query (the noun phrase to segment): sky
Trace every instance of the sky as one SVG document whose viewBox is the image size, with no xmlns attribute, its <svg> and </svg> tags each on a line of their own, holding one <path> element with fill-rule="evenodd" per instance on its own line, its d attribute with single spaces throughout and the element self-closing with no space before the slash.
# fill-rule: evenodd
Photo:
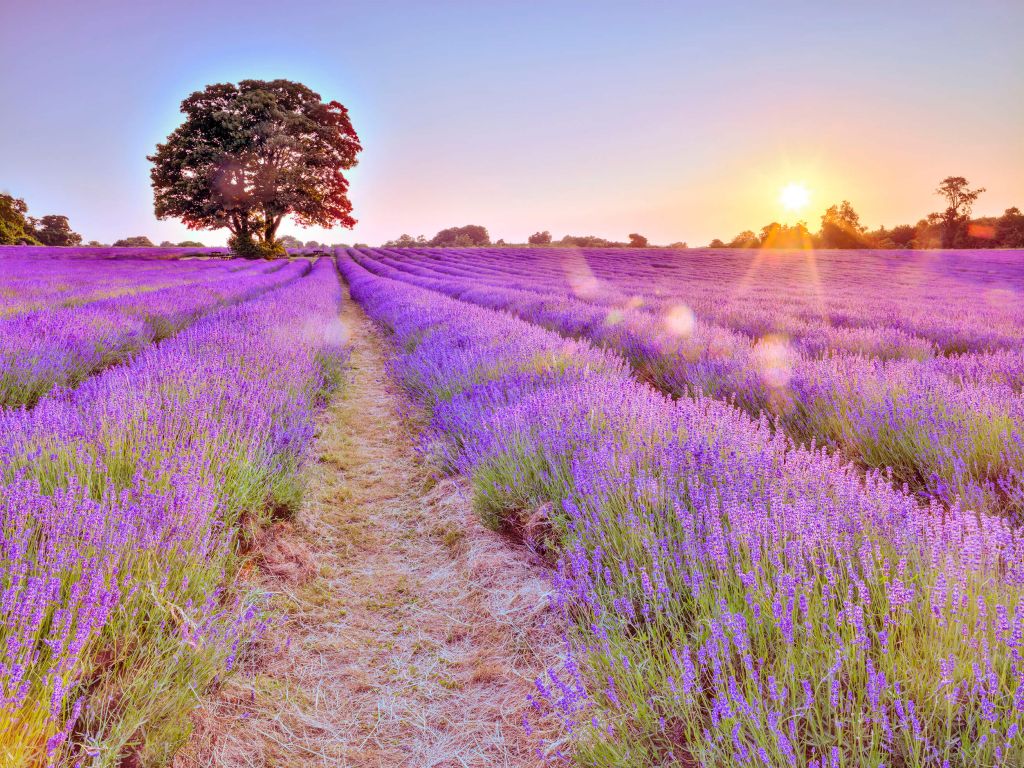
<svg viewBox="0 0 1024 768">
<path fill-rule="evenodd" d="M 347 106 L 365 149 L 349 177 L 357 225 L 354 230 L 281 227 L 304 240 L 377 244 L 403 233 L 431 235 L 445 227 L 472 223 L 487 225 L 492 237 L 520 243 L 537 230 L 623 239 L 637 231 L 656 243 L 683 241 L 696 246 L 771 222 L 805 219 L 816 229 L 825 207 L 847 198 L 870 227 L 914 222 L 941 206 L 933 190 L 945 176 L 960 175 L 985 188 L 974 213 L 995 214 L 1024 202 L 1024 5 L 1022 0 L 843 2 L 498 2 L 380 2 L 224 0 L 205 2 L 0 1 L 0 189 L 25 199 L 32 214 L 63 213 L 86 239 L 106 242 L 143 233 L 155 241 L 197 239 L 214 246 L 226 242 L 226 230 L 190 232 L 178 220 L 156 221 L 146 157 L 181 122 L 180 100 L 210 83 L 279 78 L 294 79 Z M 792 183 L 807 189 L 807 207 L 793 212 L 779 203 L 780 190 Z"/>
</svg>

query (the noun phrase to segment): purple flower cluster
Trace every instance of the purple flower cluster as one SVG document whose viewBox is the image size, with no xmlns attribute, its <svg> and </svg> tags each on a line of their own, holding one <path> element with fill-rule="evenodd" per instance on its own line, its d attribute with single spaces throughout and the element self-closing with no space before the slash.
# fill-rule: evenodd
<svg viewBox="0 0 1024 768">
<path fill-rule="evenodd" d="M 206 280 L 214 280 L 254 266 L 253 262 L 241 259 L 223 260 L 197 259 L 182 261 L 127 259 L 90 260 L 84 259 L 30 258 L 3 255 L 0 247 L 0 318 L 48 307 L 72 306 L 103 299 Z"/>
<path fill-rule="evenodd" d="M 137 283 L 135 290 L 110 298 L 70 302 L 65 298 L 58 304 L 0 318 L 0 407 L 30 406 L 53 387 L 73 387 L 100 369 L 124 360 L 148 344 L 169 336 L 203 315 L 221 306 L 245 300 L 298 277 L 309 268 L 305 261 L 286 265 L 279 263 L 232 271 L 207 266 L 200 271 L 190 270 L 192 279 L 153 290 Z M 36 270 L 39 282 L 59 285 L 68 283 L 85 262 L 49 262 Z M 70 270 L 59 268 L 68 264 L 76 266 Z M 45 265 L 61 265 L 56 269 L 46 269 Z"/>
<path fill-rule="evenodd" d="M 1020 260 L 1005 252 L 921 254 L 874 252 L 806 254 L 609 251 L 580 252 L 551 249 L 445 251 L 412 249 L 361 251 L 355 257 L 370 270 L 491 308 L 503 309 L 566 336 L 581 338 L 622 353 L 640 378 L 675 396 L 699 394 L 730 400 L 754 415 L 769 413 L 795 440 L 832 447 L 864 467 L 892 470 L 894 480 L 922 496 L 1024 520 L 1024 309 L 1017 288 L 1024 278 Z M 884 280 L 884 289 L 870 289 L 871 280 Z"/>
<path fill-rule="evenodd" d="M 337 318 L 340 290 L 333 261 L 321 260 L 309 271 L 308 263 L 264 276 L 236 276 L 244 286 L 236 296 L 262 284 L 261 296 L 213 311 L 169 339 L 147 347 L 126 364 L 111 367 L 72 390 L 55 391 L 29 408 L 0 412 L 0 744 L 11 765 L 41 765 L 79 759 L 89 764 L 113 765 L 130 750 L 141 763 L 174 745 L 198 694 L 232 666 L 244 642 L 265 624 L 262 597 L 239 594 L 230 586 L 236 569 L 239 522 L 244 517 L 256 523 L 297 500 L 297 467 L 312 436 L 314 411 L 339 378 L 346 355 L 346 335 Z M 155 292 L 146 295 L 168 310 L 173 306 Z M 189 286 L 203 294 L 208 282 Z"/>
<path fill-rule="evenodd" d="M 552 757 L 571 750 L 583 764 L 600 766 L 697 765 L 730 766 L 987 766 L 1024 764 L 1024 538 L 1002 518 L 916 497 L 893 486 L 888 476 L 848 465 L 836 454 L 799 446 L 763 418 L 756 420 L 727 402 L 700 395 L 674 400 L 633 377 L 615 354 L 546 330 L 517 318 L 416 286 L 363 252 L 339 256 L 339 267 L 368 314 L 393 332 L 398 350 L 392 369 L 424 402 L 450 463 L 471 478 L 476 508 L 491 524 L 519 532 L 546 504 L 556 571 L 556 602 L 570 620 L 567 661 L 537 681 L 536 708 L 561 713 L 572 740 L 549 747 Z M 448 254 L 434 252 L 417 255 L 415 268 L 429 271 Z M 537 291 L 533 308 L 542 314 L 549 299 Z M 460 291 L 496 291 L 461 283 Z"/>
</svg>

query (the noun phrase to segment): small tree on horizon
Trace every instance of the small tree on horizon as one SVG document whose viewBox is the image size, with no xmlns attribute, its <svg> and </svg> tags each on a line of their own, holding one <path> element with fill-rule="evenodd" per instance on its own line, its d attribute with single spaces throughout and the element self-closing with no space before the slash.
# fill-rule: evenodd
<svg viewBox="0 0 1024 768">
<path fill-rule="evenodd" d="M 946 178 L 934 192 L 946 199 L 947 207 L 942 213 L 936 214 L 941 222 L 942 232 L 942 248 L 949 248 L 955 247 L 957 241 L 963 234 L 969 221 L 972 208 L 978 197 L 987 190 L 983 188 L 971 190 L 965 177 L 955 177 L 951 176 Z"/>
<path fill-rule="evenodd" d="M 529 236 L 528 243 L 532 245 L 550 245 L 552 241 L 552 236 L 550 232 L 545 230 L 537 232 Z"/>
<path fill-rule="evenodd" d="M 628 235 L 629 248 L 644 248 L 648 247 L 648 239 L 643 235 L 636 233 L 632 233 Z"/>
<path fill-rule="evenodd" d="M 241 255 L 253 257 L 283 255 L 284 251 L 276 236 L 283 219 L 292 215 L 300 226 L 355 226 L 345 172 L 356 165 L 356 157 L 362 148 L 345 107 L 337 101 L 323 102 L 320 95 L 300 83 L 280 79 L 271 81 L 251 80 L 211 85 L 187 97 L 180 106 L 187 119 L 149 157 L 157 218 L 179 217 L 190 229 L 230 229 L 230 246 Z"/>
<path fill-rule="evenodd" d="M 752 230 L 744 230 L 735 237 L 727 246 L 731 248 L 756 248 L 760 246 L 760 241 L 757 235 Z"/>
<path fill-rule="evenodd" d="M 144 247 L 149 248 L 156 247 L 154 243 L 146 236 L 133 236 L 126 238 L 120 239 L 114 242 L 112 247 Z"/>
<path fill-rule="evenodd" d="M 826 248 L 859 249 L 870 248 L 871 244 L 865 234 L 865 230 L 860 221 L 859 216 L 848 201 L 843 200 L 840 205 L 831 205 L 822 216 L 821 235 L 822 246 Z"/>
<path fill-rule="evenodd" d="M 428 242 L 431 247 L 470 247 L 487 246 L 491 244 L 488 230 L 483 225 L 466 225 L 459 227 L 451 227 L 440 231 Z"/>
<path fill-rule="evenodd" d="M 1011 248 L 1024 248 L 1024 214 L 1018 207 L 1012 207 L 1005 210 L 1003 215 L 997 220 L 995 233 L 997 244 L 1002 247 Z"/>
</svg>

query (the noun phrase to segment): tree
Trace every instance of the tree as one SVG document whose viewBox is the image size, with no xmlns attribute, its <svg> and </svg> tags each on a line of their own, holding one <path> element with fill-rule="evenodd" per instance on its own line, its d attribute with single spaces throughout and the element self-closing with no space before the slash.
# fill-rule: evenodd
<svg viewBox="0 0 1024 768">
<path fill-rule="evenodd" d="M 760 244 L 760 240 L 754 232 L 749 230 L 745 230 L 740 233 L 729 243 L 727 247 L 734 248 L 757 248 Z"/>
<path fill-rule="evenodd" d="M 159 247 L 163 248 L 167 248 L 174 247 L 174 243 L 170 241 L 165 240 L 165 241 L 160 242 Z"/>
<path fill-rule="evenodd" d="M 24 200 L 16 198 L 11 195 L 0 193 L 0 245 L 36 245 L 40 244 L 34 235 L 31 222 L 26 216 L 28 208 Z"/>
<path fill-rule="evenodd" d="M 612 241 L 596 236 L 590 235 L 577 236 L 567 235 L 561 239 L 560 244 L 564 246 L 579 248 L 618 248 L 627 247 L 627 243 Z"/>
<path fill-rule="evenodd" d="M 1024 248 L 1024 215 L 1018 207 L 1012 207 L 1005 210 L 1004 214 L 997 220 L 995 231 L 996 244 L 1001 247 L 1012 248 Z"/>
<path fill-rule="evenodd" d="M 155 247 L 154 243 L 146 236 L 134 236 L 118 240 L 113 243 L 113 247 L 132 247 L 136 248 L 141 247 Z"/>
<path fill-rule="evenodd" d="M 278 241 L 280 245 L 283 249 L 296 249 L 303 248 L 304 246 L 302 241 L 295 237 L 290 235 L 281 236 Z"/>
<path fill-rule="evenodd" d="M 670 249 L 688 249 L 689 247 L 686 241 L 678 241 L 677 242 L 671 243 L 667 247 Z"/>
<path fill-rule="evenodd" d="M 310 240 L 305 243 L 305 248 L 318 248 L 322 247 L 320 243 L 314 240 Z"/>
<path fill-rule="evenodd" d="M 889 230 L 885 231 L 885 235 L 895 248 L 906 249 L 912 248 L 917 232 L 917 228 L 913 225 L 898 225 Z"/>
<path fill-rule="evenodd" d="M 982 188 L 974 190 L 969 189 L 967 180 L 963 177 L 950 177 L 944 179 L 935 192 L 946 199 L 947 207 L 942 213 L 937 214 L 941 222 L 942 242 L 942 248 L 951 248 L 956 246 L 958 241 L 962 238 L 969 222 L 972 207 L 977 198 L 986 190 Z"/>
<path fill-rule="evenodd" d="M 345 172 L 355 166 L 361 147 L 346 108 L 337 101 L 323 102 L 318 94 L 302 84 L 280 79 L 271 81 L 248 80 L 211 85 L 185 99 L 180 107 L 187 118 L 148 159 L 154 164 L 151 173 L 157 218 L 179 217 L 190 229 L 230 229 L 230 245 L 237 253 L 253 257 L 283 254 L 283 249 L 276 236 L 283 219 L 292 215 L 300 226 L 355 226 Z"/>
<path fill-rule="evenodd" d="M 550 231 L 539 231 L 528 237 L 528 243 L 532 245 L 550 245 L 552 241 L 552 237 Z"/>
<path fill-rule="evenodd" d="M 431 247 L 463 247 L 486 246 L 491 244 L 487 229 L 480 225 L 466 225 L 461 227 L 454 227 L 442 230 L 428 243 Z"/>
<path fill-rule="evenodd" d="M 644 248 L 648 247 L 648 239 L 645 237 L 637 233 L 632 233 L 628 235 L 629 246 L 633 248 Z"/>
<path fill-rule="evenodd" d="M 391 248 L 402 248 L 423 247 L 428 244 L 423 234 L 415 238 L 408 234 L 402 234 L 395 240 L 385 242 L 382 247 Z"/>
<path fill-rule="evenodd" d="M 82 241 L 82 236 L 71 229 L 67 217 L 60 215 L 46 215 L 39 219 L 31 219 L 35 237 L 44 245 L 54 247 L 72 247 L 80 245 Z"/>
<path fill-rule="evenodd" d="M 800 221 L 793 225 L 785 225 L 774 222 L 762 228 L 759 240 L 761 248 L 794 249 L 810 249 L 814 244 L 805 222 Z"/>
<path fill-rule="evenodd" d="M 202 243 L 198 241 L 190 240 L 186 240 L 178 243 L 178 247 L 201 248 L 207 247 Z"/>
<path fill-rule="evenodd" d="M 90 240 L 86 245 L 86 247 L 95 248 L 106 248 L 107 246 L 95 240 Z"/>
<path fill-rule="evenodd" d="M 859 216 L 848 201 L 844 200 L 840 205 L 833 205 L 828 208 L 822 217 L 821 238 L 823 247 L 828 248 L 857 249 L 870 248 L 871 244 L 865 234 L 865 228 L 861 225 Z"/>
<path fill-rule="evenodd" d="M 724 243 L 721 239 L 715 238 L 709 243 L 708 248 L 723 248 L 728 246 Z"/>
</svg>

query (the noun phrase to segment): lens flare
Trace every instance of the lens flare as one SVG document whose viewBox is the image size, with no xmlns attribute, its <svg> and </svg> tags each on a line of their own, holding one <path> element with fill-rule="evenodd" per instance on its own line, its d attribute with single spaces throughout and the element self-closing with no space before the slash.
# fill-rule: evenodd
<svg viewBox="0 0 1024 768">
<path fill-rule="evenodd" d="M 682 337 L 689 337 L 693 333 L 695 322 L 695 317 L 693 311 L 686 305 L 680 304 L 674 306 L 669 309 L 665 316 L 664 322 L 666 327 L 672 334 Z"/>
<path fill-rule="evenodd" d="M 760 339 L 754 347 L 753 352 L 758 374 L 763 382 L 773 389 L 780 389 L 786 386 L 791 380 L 795 354 L 786 337 L 779 335 L 771 334 Z"/>
</svg>

